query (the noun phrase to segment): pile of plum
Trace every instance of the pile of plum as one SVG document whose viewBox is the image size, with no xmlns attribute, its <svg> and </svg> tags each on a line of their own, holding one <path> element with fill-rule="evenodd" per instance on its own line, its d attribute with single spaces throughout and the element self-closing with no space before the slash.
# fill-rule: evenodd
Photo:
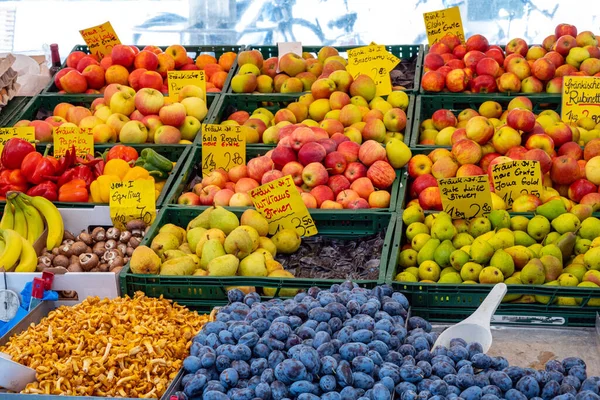
<svg viewBox="0 0 600 400">
<path fill-rule="evenodd" d="M 449 348 L 439 346 L 432 350 L 437 335 L 425 319 L 408 316 L 409 303 L 405 296 L 386 285 L 370 289 L 359 288 L 349 281 L 324 291 L 314 287 L 287 300 L 277 299 L 261 302 L 256 292 L 245 295 L 239 290 L 229 291 L 230 303 L 219 311 L 214 322 L 207 323 L 193 340 L 190 353 L 183 363 L 182 391 L 176 393 L 177 399 L 228 400 L 284 400 L 288 399 L 309 400 L 495 400 L 499 399 L 516 400 L 600 400 L 599 391 L 600 377 L 587 377 L 585 361 L 574 357 L 549 361 L 543 370 L 510 366 L 505 358 L 484 355 L 480 344 L 454 339 Z"/>
</svg>

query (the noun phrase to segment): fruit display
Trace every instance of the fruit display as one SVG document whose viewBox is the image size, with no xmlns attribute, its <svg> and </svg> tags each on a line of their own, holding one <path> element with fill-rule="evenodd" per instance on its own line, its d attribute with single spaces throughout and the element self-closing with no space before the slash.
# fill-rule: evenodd
<svg viewBox="0 0 600 400">
<path fill-rule="evenodd" d="M 510 365 L 506 357 L 486 355 L 480 343 L 453 338 L 449 347 L 433 345 L 440 334 L 433 330 L 430 322 L 418 316 L 408 316 L 409 302 L 405 296 L 384 284 L 371 290 L 359 287 L 350 281 L 324 290 L 314 287 L 288 300 L 263 302 L 255 293 L 245 294 L 239 290 L 229 291 L 229 304 L 220 308 L 215 321 L 207 323 L 193 339 L 189 355 L 183 362 L 184 375 L 175 397 L 179 400 L 198 398 L 216 400 L 261 398 L 311 400 L 371 399 L 375 400 L 406 399 L 509 399 L 597 399 L 599 377 L 587 376 L 585 360 L 577 357 L 542 361 L 537 369 Z"/>
<path fill-rule="evenodd" d="M 546 37 L 541 45 L 531 45 L 521 38 L 512 39 L 504 46 L 490 45 L 486 37 L 479 34 L 471 35 L 463 45 L 456 36 L 449 34 L 431 46 L 423 61 L 424 71 L 421 81 L 423 91 L 432 92 L 450 91 L 455 92 L 490 93 L 494 92 L 529 93 L 542 93 L 561 94 L 563 76 L 600 76 L 600 50 L 596 36 L 590 31 L 579 32 L 575 26 L 567 24 L 559 24 L 555 29 L 554 33 Z"/>
<path fill-rule="evenodd" d="M 449 215 L 443 212 L 426 216 L 418 205 L 410 206 L 402 216 L 405 225 L 395 280 L 402 282 L 422 282 L 450 284 L 492 284 L 503 282 L 509 285 L 537 285 L 579 287 L 594 289 L 600 288 L 600 249 L 596 249 L 600 242 L 600 220 L 592 215 L 592 207 L 587 205 L 577 205 L 568 213 L 562 201 L 558 199 L 537 207 L 535 216 L 512 216 L 504 210 L 493 210 L 488 216 L 475 218 L 469 221 L 461 219 L 452 220 Z M 550 296 L 523 296 L 510 294 L 505 297 L 505 301 L 550 303 Z M 582 298 L 559 297 L 555 300 L 558 305 L 571 306 L 581 304 Z M 586 304 L 595 307 L 600 306 L 600 302 L 594 299 Z"/>
<path fill-rule="evenodd" d="M 168 81 L 167 72 L 177 70 L 204 70 L 206 75 L 206 89 L 210 92 L 219 92 L 224 88 L 229 72 L 237 56 L 236 52 L 223 52 L 218 58 L 208 53 L 198 54 L 195 60 L 190 57 L 185 47 L 181 45 L 172 45 L 165 48 L 154 46 L 147 46 L 140 50 L 137 46 L 120 44 L 113 47 L 111 54 L 99 61 L 96 56 L 78 50 L 70 53 L 66 60 L 66 68 L 61 69 L 53 78 L 55 92 L 69 94 L 85 93 L 90 94 L 102 94 L 110 84 L 128 85 L 137 90 L 144 88 L 151 88 L 168 95 Z"/>
<path fill-rule="evenodd" d="M 235 93 L 295 93 L 311 91 L 313 87 L 323 90 L 328 87 L 334 87 L 339 91 L 350 93 L 353 97 L 358 91 L 358 87 L 352 88 L 353 77 L 346 69 L 348 58 L 339 53 L 349 50 L 349 48 L 340 49 L 330 46 L 325 46 L 319 49 L 307 48 L 301 55 L 291 52 L 284 54 L 279 58 L 275 56 L 268 57 L 273 49 L 268 48 L 244 50 L 239 53 L 235 73 L 231 81 L 231 91 Z M 394 90 L 414 90 L 416 69 L 418 54 L 414 54 L 408 59 L 402 60 L 390 73 L 390 79 Z M 398 49 L 401 53 L 408 49 Z M 391 46 L 394 53 L 395 46 Z M 412 48 L 407 51 L 412 52 Z"/>
<path fill-rule="evenodd" d="M 22 393 L 46 396 L 50 395 L 118 397 L 131 398 L 160 398 L 177 374 L 188 354 L 189 341 L 210 318 L 206 315 L 200 315 L 168 300 L 147 297 L 138 292 L 133 298 L 121 297 L 110 300 L 97 297 L 89 297 L 79 304 L 72 306 L 61 306 L 36 323 L 26 326 L 25 330 L 9 338 L 0 350 L 14 361 L 34 369 L 36 373 L 36 382 L 28 383 Z"/>
</svg>

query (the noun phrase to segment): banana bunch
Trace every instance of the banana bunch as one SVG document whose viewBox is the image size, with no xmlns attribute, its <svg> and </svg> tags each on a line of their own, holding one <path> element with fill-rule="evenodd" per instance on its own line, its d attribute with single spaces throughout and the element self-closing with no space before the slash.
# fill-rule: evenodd
<svg viewBox="0 0 600 400">
<path fill-rule="evenodd" d="M 18 272 L 32 272 L 36 270 L 37 262 L 37 254 L 32 244 L 43 234 L 45 226 L 47 229 L 46 249 L 50 250 L 58 246 L 62 243 L 64 232 L 64 226 L 62 217 L 54 204 L 45 198 L 40 196 L 31 197 L 19 192 L 8 192 L 7 201 L 0 223 L 0 269 Z"/>
</svg>

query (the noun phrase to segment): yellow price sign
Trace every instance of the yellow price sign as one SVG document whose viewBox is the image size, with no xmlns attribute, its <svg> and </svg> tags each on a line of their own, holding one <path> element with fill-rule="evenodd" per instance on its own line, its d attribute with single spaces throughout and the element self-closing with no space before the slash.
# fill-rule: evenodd
<svg viewBox="0 0 600 400">
<path fill-rule="evenodd" d="M 288 228 L 296 230 L 299 236 L 304 237 L 312 236 L 318 233 L 316 226 L 293 181 L 291 175 L 290 174 L 254 189 L 249 192 L 253 203 L 255 207 L 269 222 L 269 234 L 273 235 L 282 229 Z"/>
<path fill-rule="evenodd" d="M 465 41 L 464 31 L 459 6 L 455 6 L 450 8 L 426 13 L 423 14 L 429 45 L 437 43 L 440 39 L 448 34 L 452 34 L 458 37 L 463 44 Z"/>
<path fill-rule="evenodd" d="M 54 157 L 59 158 L 64 156 L 66 152 L 74 146 L 75 147 L 76 155 L 80 157 L 85 157 L 89 154 L 94 155 L 94 137 L 90 128 L 66 127 L 55 127 L 53 131 Z"/>
<path fill-rule="evenodd" d="M 190 85 L 196 86 L 202 89 L 202 98 L 206 103 L 206 81 L 205 72 L 202 70 L 186 70 L 182 71 L 168 71 L 167 75 L 168 81 L 169 97 L 177 102 L 178 96 L 183 87 Z"/>
<path fill-rule="evenodd" d="M 496 164 L 492 167 L 492 174 L 495 193 L 502 198 L 508 207 L 512 207 L 514 200 L 521 195 L 530 194 L 540 197 L 543 189 L 541 169 L 538 161 L 526 160 L 515 161 Z"/>
<path fill-rule="evenodd" d="M 596 124 L 600 122 L 600 77 L 563 76 L 563 83 L 561 117 L 564 122 L 569 123 L 573 123 L 584 117 L 591 118 Z"/>
<path fill-rule="evenodd" d="M 6 127 L 4 128 L 0 128 L 0 155 L 2 152 L 3 148 L 7 141 L 13 138 L 20 138 L 29 142 L 35 145 L 35 127 Z"/>
<path fill-rule="evenodd" d="M 440 191 L 444 211 L 454 219 L 469 219 L 486 215 L 492 211 L 492 202 L 491 193 L 488 175 L 481 175 L 479 176 L 459 177 L 438 179 L 438 184 Z"/>
<path fill-rule="evenodd" d="M 110 22 L 105 22 L 104 24 L 81 30 L 79 31 L 82 37 L 88 46 L 91 54 L 95 54 L 100 59 L 111 54 L 113 47 L 121 43 Z"/>
<path fill-rule="evenodd" d="M 203 176 L 207 175 L 215 169 L 223 169 L 227 171 L 236 166 L 246 164 L 246 139 L 245 128 L 241 126 L 222 125 L 212 124 L 202 124 L 202 170 Z"/>
<path fill-rule="evenodd" d="M 373 79 L 377 87 L 376 96 L 386 96 L 392 92 L 392 85 L 390 77 L 390 72 L 401 60 L 397 57 L 389 52 L 383 45 L 370 45 L 353 49 L 348 51 L 348 63 L 346 67 L 347 71 L 356 79 L 360 75 L 368 75 Z"/>
<path fill-rule="evenodd" d="M 118 182 L 111 183 L 109 206 L 111 219 L 114 225 L 120 229 L 124 229 L 127 222 L 138 219 L 144 221 L 146 225 L 150 225 L 156 217 L 155 189 L 153 180 L 134 180 L 130 181 Z"/>
</svg>

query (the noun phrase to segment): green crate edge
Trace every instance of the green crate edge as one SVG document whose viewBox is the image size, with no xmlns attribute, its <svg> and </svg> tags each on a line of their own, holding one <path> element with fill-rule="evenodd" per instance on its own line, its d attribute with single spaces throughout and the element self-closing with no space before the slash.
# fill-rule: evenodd
<svg viewBox="0 0 600 400">
<path fill-rule="evenodd" d="M 326 280 L 322 279 L 300 278 L 287 279 L 275 278 L 234 277 L 216 278 L 181 276 L 138 275 L 129 273 L 129 263 L 124 266 L 119 275 L 119 286 L 122 295 L 131 295 L 142 287 L 155 287 L 166 286 L 179 281 L 183 284 L 196 281 L 202 284 L 202 288 L 209 287 L 214 289 L 215 294 L 187 293 L 182 297 L 171 298 L 177 302 L 184 302 L 199 300 L 213 300 L 222 301 L 227 299 L 225 287 L 234 286 L 250 286 L 276 288 L 275 298 L 279 296 L 279 290 L 289 288 L 305 289 L 315 286 L 326 288 L 333 284 L 342 282 L 346 279 L 336 279 Z M 384 213 L 358 214 L 350 212 L 333 214 L 321 214 L 314 219 L 324 221 L 343 221 L 345 216 L 352 220 L 361 221 L 373 221 L 389 217 L 380 262 L 379 278 L 375 280 L 360 280 L 354 281 L 362 286 L 371 287 L 384 283 L 390 261 L 396 259 L 400 247 L 393 243 L 397 219 L 397 215 L 393 213 Z M 159 229 L 159 224 L 169 221 L 167 213 L 188 214 L 199 214 L 200 210 L 194 207 L 178 208 L 167 206 L 162 209 L 141 244 L 148 244 Z M 132 279 L 150 280 L 155 279 L 160 282 L 154 283 L 145 282 L 141 283 L 131 282 Z M 348 232 L 342 229 L 338 232 L 330 233 L 330 237 Z M 239 216 L 242 211 L 233 211 Z M 127 289 L 132 286 L 132 290 Z M 161 284 L 160 281 L 166 282 Z"/>
<path fill-rule="evenodd" d="M 12 120 L 15 114 L 19 113 L 24 107 L 26 107 L 34 96 L 14 96 L 7 104 L 7 105 L 0 110 L 0 127 L 7 127 Z"/>
<path fill-rule="evenodd" d="M 404 168 L 396 170 L 396 178 L 390 190 L 390 206 L 387 208 L 356 210 L 353 211 L 357 213 L 372 212 L 397 212 L 404 203 L 407 185 L 408 176 Z M 163 205 L 169 205 L 173 207 L 184 207 L 177 204 L 177 199 L 182 193 L 189 179 L 188 172 L 192 170 L 195 161 L 201 154 L 201 146 L 194 146 L 189 155 L 176 182 L 172 186 L 169 194 Z M 247 161 L 254 157 L 267 152 L 273 148 L 265 146 L 247 146 L 246 153 Z M 329 210 L 313 209 L 309 209 L 310 214 L 319 214 L 333 212 Z M 251 207 L 224 207 L 232 211 L 243 211 Z M 197 208 L 203 210 L 210 206 L 198 206 Z"/>
<path fill-rule="evenodd" d="M 245 49 L 246 45 L 228 45 L 222 44 L 220 45 L 183 45 L 187 52 L 205 53 L 212 52 L 216 53 L 215 49 L 221 47 L 229 48 L 225 50 L 236 52 L 236 54 Z M 53 76 L 47 86 L 41 91 L 41 94 L 50 96 L 61 95 L 55 90 L 57 89 L 54 83 L 54 79 Z M 237 65 L 235 61 L 228 73 L 222 92 L 225 93 L 229 87 L 233 74 L 234 69 L 233 66 Z M 87 45 L 75 45 L 69 54 L 75 51 L 82 51 L 89 54 L 89 49 Z M 61 69 L 66 68 L 66 57 L 65 62 L 61 64 Z M 135 45 L 141 50 L 147 46 Z M 90 97 L 95 96 L 92 94 L 83 94 L 81 95 Z M 164 50 L 169 46 L 156 46 Z M 234 48 L 238 48 L 237 52 Z"/>
</svg>

